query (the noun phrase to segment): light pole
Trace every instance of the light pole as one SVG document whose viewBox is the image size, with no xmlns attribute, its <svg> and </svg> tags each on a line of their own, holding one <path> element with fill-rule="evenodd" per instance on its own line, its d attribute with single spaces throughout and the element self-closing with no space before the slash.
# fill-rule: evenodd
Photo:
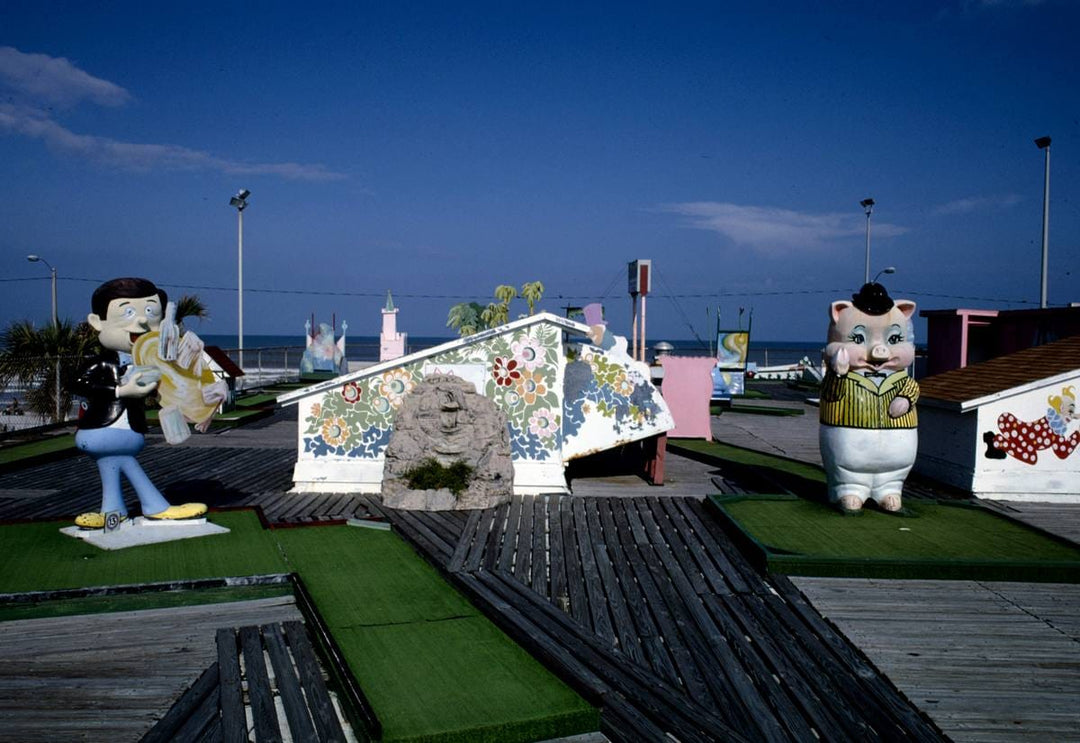
<svg viewBox="0 0 1080 743">
<path fill-rule="evenodd" d="M 250 191 L 246 189 L 240 189 L 237 194 L 230 199 L 230 205 L 236 208 L 238 212 L 238 365 L 243 369 L 243 234 L 243 212 L 247 205 L 246 199 L 250 196 Z"/>
<path fill-rule="evenodd" d="M 53 329 L 58 344 L 59 342 L 59 328 L 57 298 L 57 271 L 50 263 L 43 258 L 35 254 L 27 255 L 27 260 L 31 262 L 43 262 L 51 272 L 51 313 Z M 55 422 L 61 422 L 61 399 L 59 345 L 56 350 L 57 356 L 54 363 L 55 373 Z"/>
<path fill-rule="evenodd" d="M 871 215 L 875 202 L 873 198 L 867 198 L 860 201 L 860 205 L 863 207 L 866 217 L 865 257 L 865 264 L 864 283 L 870 283 L 870 231 Z"/>
<path fill-rule="evenodd" d="M 1038 148 L 1045 151 L 1043 212 L 1042 225 L 1040 308 L 1047 308 L 1048 238 L 1050 173 L 1050 153 L 1051 137 L 1045 136 L 1034 140 Z"/>
</svg>

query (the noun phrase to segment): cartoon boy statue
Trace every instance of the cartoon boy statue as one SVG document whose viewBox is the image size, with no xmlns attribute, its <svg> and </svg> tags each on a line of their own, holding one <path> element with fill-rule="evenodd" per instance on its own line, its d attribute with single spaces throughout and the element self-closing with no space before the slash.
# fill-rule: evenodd
<svg viewBox="0 0 1080 743">
<path fill-rule="evenodd" d="M 98 464 L 103 492 L 101 511 L 81 514 L 76 519 L 76 525 L 85 529 L 104 528 L 106 514 L 117 512 L 126 519 L 127 511 L 121 491 L 120 474 L 124 474 L 136 491 L 144 518 L 156 520 L 177 520 L 202 516 L 207 510 L 205 504 L 191 503 L 172 507 L 145 473 L 134 457 L 144 448 L 146 431 L 145 398 L 156 389 L 161 374 L 153 367 L 136 367 L 131 354 L 136 341 L 143 335 L 160 327 L 168 296 L 148 280 L 139 278 L 117 278 L 104 283 L 93 292 L 88 323 L 96 332 L 104 352 L 83 369 L 73 388 L 74 392 L 85 400 L 75 439 L 77 447 L 91 456 Z"/>
</svg>

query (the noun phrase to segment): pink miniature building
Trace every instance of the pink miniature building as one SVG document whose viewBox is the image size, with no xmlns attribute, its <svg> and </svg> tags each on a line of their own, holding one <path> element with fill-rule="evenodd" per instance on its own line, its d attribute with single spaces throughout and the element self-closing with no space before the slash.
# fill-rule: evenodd
<svg viewBox="0 0 1080 743">
<path fill-rule="evenodd" d="M 397 359 L 405 355 L 406 334 L 397 332 L 396 321 L 398 310 L 394 305 L 390 291 L 388 290 L 386 306 L 382 310 L 382 328 L 380 336 L 380 362 Z"/>
<path fill-rule="evenodd" d="M 928 364 L 927 375 L 931 376 L 1075 335 L 1080 334 L 1080 306 L 1039 309 L 1005 310 L 956 309 L 923 311 L 919 314 L 927 319 Z"/>
<path fill-rule="evenodd" d="M 710 357 L 683 357 L 665 356 L 660 359 L 663 369 L 663 382 L 661 393 L 670 410 L 676 426 L 666 434 L 673 438 L 697 438 L 712 441 L 710 403 L 713 386 L 711 373 L 716 361 Z"/>
</svg>

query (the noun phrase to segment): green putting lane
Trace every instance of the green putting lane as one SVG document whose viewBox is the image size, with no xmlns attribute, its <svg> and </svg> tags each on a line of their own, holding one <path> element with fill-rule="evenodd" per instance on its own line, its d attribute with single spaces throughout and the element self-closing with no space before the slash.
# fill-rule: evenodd
<svg viewBox="0 0 1080 743">
<path fill-rule="evenodd" d="M 390 532 L 343 526 L 264 530 L 252 511 L 211 513 L 210 520 L 231 529 L 231 533 L 109 552 L 58 533 L 63 523 L 0 525 L 0 594 L 290 572 L 298 572 L 381 721 L 386 741 L 532 741 L 599 730 L 599 713 L 492 624 L 399 537 Z"/>
<path fill-rule="evenodd" d="M 252 575 L 288 572 L 270 532 L 263 530 L 255 514 L 249 511 L 213 513 L 210 521 L 230 529 L 230 533 L 111 551 L 102 550 L 78 539 L 61 534 L 59 527 L 70 526 L 71 522 L 51 522 L 0 526 L 0 593 L 10 593 Z"/>
<path fill-rule="evenodd" d="M 901 514 L 887 514 L 869 507 L 857 515 L 846 516 L 824 503 L 791 497 L 759 497 L 713 497 L 713 501 L 736 528 L 752 541 L 772 571 L 800 575 L 915 578 L 958 578 L 1074 582 L 1080 579 L 1080 548 L 977 506 L 907 500 Z"/>
<path fill-rule="evenodd" d="M 389 532 L 342 526 L 275 531 L 292 569 L 300 573 L 322 615 L 383 724 L 384 741 L 531 741 L 597 730 L 600 722 L 595 710 L 495 627 L 397 536 Z"/>
</svg>

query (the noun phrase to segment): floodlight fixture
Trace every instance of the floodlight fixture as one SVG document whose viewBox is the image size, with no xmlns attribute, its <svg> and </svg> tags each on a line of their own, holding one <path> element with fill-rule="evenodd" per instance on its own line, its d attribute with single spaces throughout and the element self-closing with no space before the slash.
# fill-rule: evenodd
<svg viewBox="0 0 1080 743">
<path fill-rule="evenodd" d="M 1040 137 L 1034 140 L 1036 146 L 1040 149 L 1045 149 L 1049 147 L 1051 143 L 1051 137 L 1047 136 L 1043 136 L 1045 137 Z"/>
<path fill-rule="evenodd" d="M 872 210 L 875 203 L 874 198 L 867 198 L 860 201 L 860 205 L 864 208 L 864 210 L 868 216 Z"/>
<path fill-rule="evenodd" d="M 230 198 L 230 205 L 238 209 L 238 211 L 243 211 L 247 205 L 246 199 L 250 196 L 250 191 L 246 189 L 240 189 L 236 195 Z"/>
</svg>

